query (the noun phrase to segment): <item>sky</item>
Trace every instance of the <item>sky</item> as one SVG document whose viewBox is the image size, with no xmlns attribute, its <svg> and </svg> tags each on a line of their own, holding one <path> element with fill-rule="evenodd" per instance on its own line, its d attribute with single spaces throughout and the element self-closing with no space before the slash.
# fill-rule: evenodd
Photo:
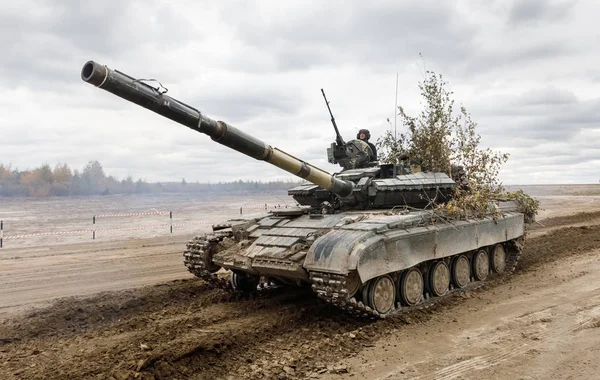
<svg viewBox="0 0 600 380">
<path fill-rule="evenodd" d="M 99 161 L 107 174 L 122 179 L 129 175 L 149 181 L 217 182 L 239 180 L 292 180 L 291 174 L 215 143 L 210 138 L 81 81 L 81 67 L 90 59 L 136 78 L 153 78 L 164 84 L 170 96 L 191 105 L 214 120 L 222 120 L 278 148 L 332 173 L 342 169 L 327 162 L 326 148 L 336 139 L 320 89 L 324 88 L 343 138 L 354 139 L 359 129 L 369 128 L 373 142 L 389 128 L 403 134 L 405 128 L 395 116 L 396 105 L 402 105 L 408 114 L 417 115 L 422 108 L 418 85 L 427 69 L 443 75 L 457 105 L 465 105 L 482 137 L 481 147 L 511 154 L 499 175 L 503 184 L 600 183 L 600 30 L 598 23 L 600 4 L 594 0 L 376 1 L 216 1 L 106 0 L 99 2 L 23 0 L 0 3 L 0 163 L 22 170 L 66 162 L 72 168 L 81 170 L 90 159 Z"/>
</svg>

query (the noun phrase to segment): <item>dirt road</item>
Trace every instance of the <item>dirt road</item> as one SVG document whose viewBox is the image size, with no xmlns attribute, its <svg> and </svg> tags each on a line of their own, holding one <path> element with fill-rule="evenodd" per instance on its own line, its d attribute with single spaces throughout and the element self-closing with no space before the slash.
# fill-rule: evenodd
<svg viewBox="0 0 600 380">
<path fill-rule="evenodd" d="M 434 316 L 425 323 L 415 325 L 384 338 L 355 357 L 341 361 L 337 365 L 347 369 L 354 375 L 353 379 L 589 379 L 598 378 L 600 350 L 600 283 L 597 278 L 600 271 L 600 250 L 596 250 L 540 266 L 533 271 L 519 275 L 512 281 L 489 290 L 473 294 L 459 306 Z M 334 379 L 340 377 L 329 375 L 322 379 Z"/>
<path fill-rule="evenodd" d="M 578 207 L 546 209 L 546 219 L 529 234 L 522 261 L 512 278 L 495 280 L 483 288 L 447 299 L 432 308 L 377 322 L 356 321 L 301 290 L 290 292 L 274 291 L 255 299 L 236 299 L 224 291 L 207 287 L 182 271 L 181 254 L 184 241 L 175 241 L 172 245 L 152 239 L 100 245 L 82 244 L 48 250 L 4 251 L 0 265 L 0 308 L 4 318 L 0 324 L 0 378 L 12 379 L 135 378 L 178 378 L 182 379 L 237 378 L 249 379 L 260 378 L 387 379 L 418 378 L 461 379 L 490 378 L 503 379 L 594 378 L 599 368 L 596 359 L 600 353 L 600 260 L 600 203 L 596 197 L 578 198 Z M 61 299 L 49 307 L 39 307 L 53 298 L 74 295 L 89 295 L 84 297 Z M 146 284 L 158 284 L 134 289 L 113 291 Z M 595 211 L 580 216 L 579 211 Z"/>
<path fill-rule="evenodd" d="M 55 299 L 60 297 L 88 295 L 103 291 L 117 290 L 159 283 L 176 279 L 191 278 L 182 263 L 182 254 L 186 242 L 191 236 L 167 237 L 161 238 L 139 239 L 116 242 L 103 242 L 29 248 L 3 248 L 0 252 L 0 319 L 9 317 L 29 309 L 47 305 Z"/>
</svg>

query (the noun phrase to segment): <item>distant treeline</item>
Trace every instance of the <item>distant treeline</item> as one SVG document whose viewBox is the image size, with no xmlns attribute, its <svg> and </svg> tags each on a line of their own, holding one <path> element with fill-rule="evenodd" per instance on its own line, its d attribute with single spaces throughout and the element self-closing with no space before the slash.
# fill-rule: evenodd
<svg viewBox="0 0 600 380">
<path fill-rule="evenodd" d="M 106 176 L 101 164 L 97 161 L 90 161 L 81 171 L 72 169 L 66 164 L 58 164 L 53 168 L 47 163 L 33 170 L 20 171 L 0 163 L 0 196 L 29 196 L 34 197 L 127 194 L 162 193 L 206 193 L 210 192 L 229 193 L 258 193 L 268 191 L 284 190 L 298 185 L 301 181 L 273 181 L 269 182 L 241 181 L 211 183 L 187 182 L 184 178 L 179 182 L 169 182 L 149 183 L 139 179 L 135 181 L 130 175 L 125 179 L 119 180 L 112 176 Z"/>
</svg>

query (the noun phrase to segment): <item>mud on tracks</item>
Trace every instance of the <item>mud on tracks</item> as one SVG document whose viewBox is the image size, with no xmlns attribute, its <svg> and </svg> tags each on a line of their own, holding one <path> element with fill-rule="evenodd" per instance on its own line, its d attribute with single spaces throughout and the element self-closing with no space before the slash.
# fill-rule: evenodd
<svg viewBox="0 0 600 380">
<path fill-rule="evenodd" d="M 0 326 L 0 374 L 1 378 L 30 379 L 48 378 L 59 379 L 88 378 L 142 379 L 277 378 L 304 378 L 324 372 L 345 372 L 345 368 L 330 365 L 339 359 L 353 354 L 385 335 L 428 321 L 433 313 L 443 313 L 461 305 L 462 297 L 446 299 L 433 308 L 378 322 L 356 321 L 303 290 L 277 291 L 252 299 L 235 297 L 221 290 L 211 288 L 196 280 L 181 280 L 136 290 L 104 293 L 91 298 L 69 298 L 58 301 L 50 308 L 35 312 L 23 318 L 4 321 Z M 541 264 L 600 247 L 600 225 L 563 227 L 527 240 L 524 254 L 516 272 L 533 271 Z M 511 278 L 501 278 L 478 290 L 483 292 Z M 569 217 L 568 223 L 579 223 L 581 219 Z"/>
</svg>

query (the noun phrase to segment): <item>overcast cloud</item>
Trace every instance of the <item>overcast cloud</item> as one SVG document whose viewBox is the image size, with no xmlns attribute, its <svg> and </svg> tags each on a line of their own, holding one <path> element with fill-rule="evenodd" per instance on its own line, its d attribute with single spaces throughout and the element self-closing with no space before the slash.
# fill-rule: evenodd
<svg viewBox="0 0 600 380">
<path fill-rule="evenodd" d="M 450 84 L 456 102 L 464 105 L 478 124 L 483 146 L 512 154 L 500 175 L 504 184 L 561 183 L 598 183 L 600 176 L 600 52 L 599 3 L 595 1 L 421 1 L 251 1 L 175 2 L 158 0 L 85 2 L 32 0 L 0 3 L 0 14 L 0 162 L 22 170 L 47 164 L 67 163 L 78 170 L 91 160 L 101 161 L 106 173 L 122 178 L 130 174 L 149 181 L 216 181 L 293 178 L 288 173 L 230 150 L 193 131 L 80 81 L 81 66 L 90 59 L 138 78 L 155 78 L 169 89 L 169 95 L 194 106 L 211 118 L 223 120 L 281 149 L 334 173 L 340 168 L 326 163 L 326 149 L 335 138 L 320 91 L 324 87 L 344 138 L 352 139 L 360 128 L 369 128 L 374 140 L 390 127 L 386 119 L 394 120 L 396 72 L 399 76 L 398 103 L 414 115 L 420 110 L 418 84 L 426 68 L 441 73 Z"/>
</svg>

